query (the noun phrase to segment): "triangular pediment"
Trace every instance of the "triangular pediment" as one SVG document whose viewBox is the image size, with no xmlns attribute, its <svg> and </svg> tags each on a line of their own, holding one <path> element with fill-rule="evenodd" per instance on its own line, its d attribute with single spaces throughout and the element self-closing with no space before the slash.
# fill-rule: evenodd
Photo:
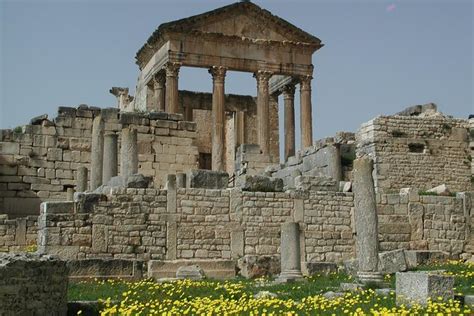
<svg viewBox="0 0 474 316">
<path fill-rule="evenodd" d="M 222 34 L 230 36 L 234 36 L 265 40 L 301 42 L 315 44 L 321 44 L 320 40 L 310 34 L 305 32 L 287 21 L 278 17 L 250 2 L 239 2 L 198 15 L 183 19 L 163 24 L 157 29 L 162 31 L 169 30 L 180 32 L 200 31 L 201 32 Z"/>
</svg>

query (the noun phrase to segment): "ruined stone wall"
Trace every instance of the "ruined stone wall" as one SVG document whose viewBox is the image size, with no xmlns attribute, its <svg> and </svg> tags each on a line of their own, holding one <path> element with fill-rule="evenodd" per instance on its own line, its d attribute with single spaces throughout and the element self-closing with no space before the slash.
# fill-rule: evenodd
<svg viewBox="0 0 474 316">
<path fill-rule="evenodd" d="M 302 261 L 310 262 L 315 261 L 338 262 L 355 256 L 355 242 L 353 214 L 353 193 L 328 191 L 258 192 L 242 191 L 238 188 L 222 190 L 187 188 L 175 188 L 171 186 L 169 190 L 139 189 L 113 189 L 108 196 L 87 195 L 75 202 L 45 202 L 39 221 L 39 250 L 70 259 L 112 258 L 145 260 L 154 259 L 236 259 L 246 255 L 266 256 L 279 254 L 281 224 L 290 221 L 300 222 L 301 233 Z M 417 250 L 441 250 L 456 256 L 472 252 L 471 216 L 472 212 L 471 194 L 460 194 L 456 197 L 418 195 L 417 191 L 409 190 L 400 194 L 378 194 L 380 250 L 384 251 L 403 248 Z"/>
<path fill-rule="evenodd" d="M 67 307 L 68 270 L 65 262 L 48 256 L 43 256 L 35 254 L 0 254 L 0 315 L 67 315 Z"/>
<path fill-rule="evenodd" d="M 226 114 L 225 143 L 226 153 L 225 158 L 226 166 L 226 171 L 231 175 L 234 171 L 234 163 L 236 140 L 234 136 L 236 132 L 235 119 L 235 112 L 244 112 L 244 144 L 258 144 L 258 140 L 256 104 L 256 99 L 252 96 L 228 94 L 225 97 L 225 106 Z M 184 112 L 185 107 L 193 107 L 193 120 L 197 125 L 197 133 L 196 144 L 200 153 L 211 153 L 212 149 L 211 133 L 212 129 L 212 93 L 195 92 L 183 90 L 179 92 L 180 100 L 180 106 Z M 270 98 L 269 107 L 270 151 L 273 161 L 279 162 L 279 132 L 278 109 L 278 100 Z"/>
<path fill-rule="evenodd" d="M 230 232 L 235 224 L 230 220 L 229 203 L 229 190 L 211 190 L 187 188 L 189 189 L 178 189 L 177 200 L 177 212 L 178 216 L 177 225 L 177 259 L 188 259 L 193 258 L 204 259 L 230 259 L 231 255 L 230 248 Z"/>
<path fill-rule="evenodd" d="M 55 121 L 38 120 L 32 125 L 27 125 L 11 130 L 0 130 L 0 214 L 5 213 L 15 217 L 39 214 L 39 206 L 42 201 L 56 201 L 67 200 L 66 189 L 75 186 L 76 169 L 83 166 L 90 169 L 92 120 L 101 112 L 105 122 L 105 130 L 119 133 L 122 126 L 133 125 L 138 131 L 139 172 L 153 177 L 156 189 L 163 185 L 167 174 L 185 171 L 197 168 L 198 152 L 194 144 L 196 133 L 195 123 L 183 121 L 181 115 L 161 113 L 148 114 L 120 112 L 116 109 L 103 109 L 81 106 L 77 108 L 60 107 Z"/>
<path fill-rule="evenodd" d="M 471 187 L 471 166 L 468 147 L 468 124 L 466 120 L 449 118 L 441 115 L 428 117 L 406 116 L 380 116 L 362 125 L 357 134 L 358 152 L 362 154 L 369 154 L 374 160 L 374 178 L 376 189 L 380 192 L 390 193 L 404 187 L 414 187 L 426 190 L 445 183 L 451 191 L 456 192 L 468 191 Z"/>
<path fill-rule="evenodd" d="M 471 165 L 471 191 L 474 191 L 474 118 L 470 118 L 472 119 L 469 119 L 469 138 L 470 142 L 469 145 L 470 149 Z"/>
<path fill-rule="evenodd" d="M 355 253 L 355 241 L 353 237 L 354 225 L 351 215 L 352 215 L 354 202 L 352 193 L 332 192 L 310 192 L 309 198 L 304 199 L 304 225 L 306 262 L 314 261 L 337 262 L 354 257 Z"/>
<path fill-rule="evenodd" d="M 408 192 L 399 194 L 378 194 L 379 233 L 380 239 L 380 249 L 384 251 L 403 248 L 417 250 L 437 250 L 447 252 L 454 255 L 458 255 L 466 251 L 471 252 L 465 246 L 471 237 L 470 217 L 472 213 L 470 196 L 463 193 L 459 194 L 455 197 L 445 196 L 419 195 L 416 190 L 409 190 Z"/>
<path fill-rule="evenodd" d="M 166 226 L 165 217 L 167 200 L 166 191 L 153 189 L 132 189 L 113 189 L 107 199 L 102 195 L 85 195 L 84 200 L 77 202 L 50 202 L 42 204 L 41 214 L 38 219 L 39 232 L 38 237 L 38 250 L 45 253 L 58 255 L 62 258 L 68 259 L 105 258 L 150 260 L 148 259 L 164 259 L 166 234 Z"/>
<path fill-rule="evenodd" d="M 285 163 L 272 166 L 266 172 L 271 176 L 277 178 L 282 178 L 286 188 L 295 189 L 295 178 L 300 175 L 331 177 L 337 181 L 343 180 L 350 181 L 352 178 L 352 162 L 355 157 L 355 138 L 353 133 L 339 132 L 336 136 L 323 139 L 316 141 L 314 145 L 302 151 L 298 151 L 295 156 L 289 158 Z"/>
<path fill-rule="evenodd" d="M 23 218 L 9 219 L 8 214 L 0 214 L 0 252 L 25 251 L 32 251 L 36 250 L 37 236 L 37 216 L 30 216 Z"/>
</svg>

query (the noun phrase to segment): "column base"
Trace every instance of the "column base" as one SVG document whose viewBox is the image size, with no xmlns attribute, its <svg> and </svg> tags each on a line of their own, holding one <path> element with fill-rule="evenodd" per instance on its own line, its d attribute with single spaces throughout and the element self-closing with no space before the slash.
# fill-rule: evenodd
<svg viewBox="0 0 474 316">
<path fill-rule="evenodd" d="M 275 283 L 289 283 L 298 281 L 302 281 L 304 279 L 302 274 L 301 271 L 302 270 L 298 270 L 294 269 L 296 270 L 286 270 L 281 272 L 281 273 L 275 281 Z"/>
<path fill-rule="evenodd" d="M 379 272 L 362 272 L 360 271 L 356 273 L 359 280 L 362 284 L 373 283 L 382 284 L 384 281 L 382 274 Z"/>
</svg>

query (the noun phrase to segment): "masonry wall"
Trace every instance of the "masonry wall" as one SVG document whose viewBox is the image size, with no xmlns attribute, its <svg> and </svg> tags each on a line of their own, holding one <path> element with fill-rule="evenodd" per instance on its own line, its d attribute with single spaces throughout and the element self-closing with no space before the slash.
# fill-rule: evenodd
<svg viewBox="0 0 474 316">
<path fill-rule="evenodd" d="M 53 202 L 43 203 L 38 221 L 39 230 L 38 239 L 39 243 L 38 248 L 41 253 L 54 254 L 66 259 L 80 259 L 103 258 L 151 260 L 152 259 L 164 259 L 166 234 L 166 191 L 151 189 L 113 189 L 110 196 L 94 194 L 84 196 L 84 200 L 77 202 Z"/>
<path fill-rule="evenodd" d="M 120 133 L 122 127 L 132 125 L 138 129 L 139 172 L 154 177 L 154 185 L 157 189 L 165 184 L 166 174 L 185 171 L 197 168 L 198 151 L 194 143 L 196 136 L 196 123 L 183 121 L 182 115 L 161 113 L 152 114 L 119 112 L 118 109 L 103 109 L 81 106 L 77 108 L 60 107 L 55 121 L 39 120 L 33 125 L 27 125 L 11 130 L 0 130 L 0 214 L 4 213 L 9 214 L 11 218 L 29 215 L 38 215 L 40 202 L 66 200 L 66 189 L 75 185 L 76 170 L 83 165 L 90 170 L 92 120 L 101 112 L 105 122 L 105 130 Z"/>
<path fill-rule="evenodd" d="M 452 192 L 462 192 L 471 190 L 471 161 L 468 145 L 468 124 L 467 120 L 449 118 L 441 115 L 428 117 L 406 116 L 380 116 L 362 125 L 356 136 L 359 154 L 369 154 L 374 160 L 374 178 L 376 189 L 380 192 L 391 193 L 405 187 L 414 187 L 422 190 L 426 190 L 445 183 Z"/>
<path fill-rule="evenodd" d="M 44 256 L 33 254 L 0 254 L 0 294 L 0 314 L 5 315 L 51 315 L 58 316 L 67 314 L 67 299 L 68 277 L 68 270 L 65 262 L 48 256 Z"/>
<path fill-rule="evenodd" d="M 30 216 L 22 218 L 10 219 L 7 214 L 0 214 L 0 252 L 36 251 L 37 237 L 37 216 Z"/>
</svg>

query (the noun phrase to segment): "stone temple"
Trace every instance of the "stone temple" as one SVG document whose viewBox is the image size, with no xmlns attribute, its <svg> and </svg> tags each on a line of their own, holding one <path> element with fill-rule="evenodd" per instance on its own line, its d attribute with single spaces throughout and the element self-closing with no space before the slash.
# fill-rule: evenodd
<svg viewBox="0 0 474 316">
<path fill-rule="evenodd" d="M 312 128 L 311 82 L 313 75 L 312 55 L 323 46 L 321 40 L 250 2 L 244 0 L 209 12 L 160 25 L 138 51 L 136 57 L 139 73 L 135 96 L 130 96 L 128 87 L 112 87 L 110 92 L 117 97 L 117 108 L 103 108 L 81 105 L 77 107 L 59 107 L 57 117 L 50 119 L 45 115 L 33 118 L 29 124 L 10 130 L 0 130 L 0 252 L 19 251 L 36 246 L 39 253 L 56 255 L 70 263 L 69 279 L 92 276 L 130 278 L 175 276 L 179 267 L 198 264 L 209 277 L 253 276 L 275 274 L 285 279 L 313 273 L 322 267 L 331 267 L 359 257 L 359 277 L 370 279 L 385 268 L 383 256 L 395 256 L 409 266 L 431 257 L 471 258 L 474 251 L 473 221 L 474 119 L 459 119 L 439 113 L 435 104 L 416 105 L 394 115 L 379 116 L 361 125 L 357 132 L 339 132 L 333 137 L 313 141 Z M 208 68 L 214 92 L 206 93 L 179 90 L 179 72 L 182 67 Z M 227 71 L 240 71 L 254 74 L 257 96 L 225 94 Z M 299 118 L 301 127 L 301 151 L 295 147 L 295 122 Z M 282 93 L 284 113 L 278 112 L 278 97 Z M 286 254 L 281 265 L 284 271 L 280 271 L 280 250 Z M 278 154 L 281 141 L 284 145 L 284 158 Z M 294 102 L 295 92 L 300 94 L 300 105 Z M 295 106 L 300 106 L 300 118 L 295 117 Z M 284 126 L 279 126 L 279 115 L 284 117 Z M 284 139 L 279 138 L 279 129 L 283 130 Z"/>
</svg>

